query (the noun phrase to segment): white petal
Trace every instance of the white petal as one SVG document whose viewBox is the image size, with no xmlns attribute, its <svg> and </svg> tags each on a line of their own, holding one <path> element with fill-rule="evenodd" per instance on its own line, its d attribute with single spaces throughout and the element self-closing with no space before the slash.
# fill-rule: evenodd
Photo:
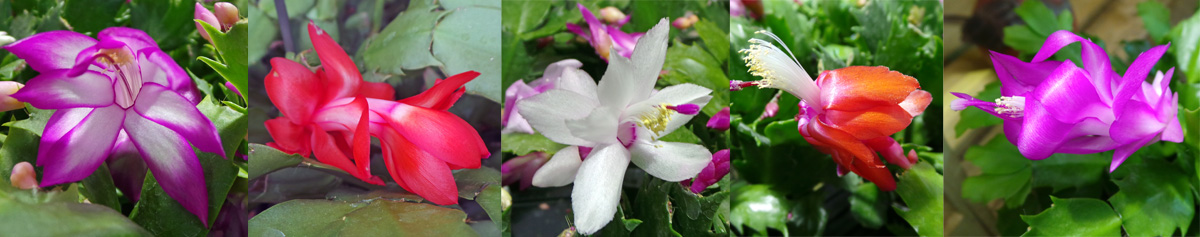
<svg viewBox="0 0 1200 237">
<path fill-rule="evenodd" d="M 713 156 L 705 147 L 695 144 L 655 141 L 639 141 L 631 147 L 632 153 L 632 162 L 650 174 L 664 180 L 674 182 L 680 181 L 694 177 L 709 164 Z"/>
<path fill-rule="evenodd" d="M 694 84 L 686 83 L 667 87 L 651 96 L 650 98 L 632 105 L 627 108 L 621 121 L 636 121 L 640 115 L 654 112 L 657 106 L 664 104 L 674 105 L 685 104 L 695 104 L 703 108 L 712 98 L 711 94 L 712 90 Z M 666 129 L 657 136 L 651 137 L 645 137 L 639 134 L 639 138 L 647 138 L 656 139 L 659 137 L 667 135 L 685 124 L 695 116 L 677 113 L 673 113 L 670 120 L 667 124 Z"/>
<path fill-rule="evenodd" d="M 570 68 L 562 71 L 559 81 L 555 85 L 555 89 L 562 89 L 572 91 L 591 99 L 597 100 L 597 85 L 593 78 L 584 71 L 577 68 Z"/>
<path fill-rule="evenodd" d="M 576 229 L 581 233 L 589 235 L 595 233 L 611 221 L 616 212 L 621 193 L 621 189 L 625 171 L 630 161 L 629 151 L 619 144 L 613 144 L 594 151 L 583 162 L 575 179 L 575 184 L 572 194 L 572 207 L 574 212 Z"/>
<path fill-rule="evenodd" d="M 598 86 L 597 92 L 602 105 L 618 108 L 625 107 L 631 103 L 648 97 L 662 69 L 665 57 L 669 32 L 669 27 L 665 18 L 638 40 L 631 59 L 623 58 L 614 50 L 610 52 L 609 65 Z"/>
<path fill-rule="evenodd" d="M 552 156 L 552 158 L 536 171 L 531 184 L 538 187 L 558 187 L 567 185 L 572 183 L 575 179 L 577 172 L 582 161 L 580 157 L 578 146 L 570 146 L 560 150 Z"/>
<path fill-rule="evenodd" d="M 518 105 L 518 111 L 534 129 L 552 141 L 563 144 L 583 146 L 594 146 L 593 142 L 573 136 L 564 121 L 585 118 L 599 103 L 576 93 L 565 90 L 550 90 L 538 95 L 523 99 Z"/>
<path fill-rule="evenodd" d="M 592 111 L 587 117 L 576 120 L 567 120 L 566 125 L 574 136 L 580 138 L 599 144 L 611 144 L 616 143 L 618 118 L 621 114 L 614 109 L 602 106 Z"/>
</svg>

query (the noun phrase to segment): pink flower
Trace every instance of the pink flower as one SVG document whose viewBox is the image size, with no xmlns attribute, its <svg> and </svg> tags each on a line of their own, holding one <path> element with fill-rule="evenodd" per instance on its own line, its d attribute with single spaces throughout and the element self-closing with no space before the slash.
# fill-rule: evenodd
<svg viewBox="0 0 1200 237">
<path fill-rule="evenodd" d="M 634 47 L 637 41 L 644 33 L 637 33 L 629 34 L 620 30 L 621 26 L 629 21 L 628 15 L 624 20 L 616 22 L 611 25 L 602 24 L 588 9 L 581 4 L 577 4 L 589 29 L 584 29 L 575 24 L 567 23 L 567 28 L 571 31 L 587 40 L 595 49 L 596 53 L 602 58 L 606 60 L 610 58 L 610 51 L 615 51 L 621 56 L 628 58 L 633 54 Z"/>
</svg>

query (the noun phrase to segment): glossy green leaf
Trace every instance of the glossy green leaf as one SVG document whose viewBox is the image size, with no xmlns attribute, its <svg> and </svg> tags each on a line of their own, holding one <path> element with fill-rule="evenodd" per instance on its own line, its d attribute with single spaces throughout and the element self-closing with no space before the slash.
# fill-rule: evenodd
<svg viewBox="0 0 1200 237">
<path fill-rule="evenodd" d="M 11 127 L 2 147 L 0 145 L 0 179 L 4 180 L 3 185 L 10 184 L 10 177 L 13 168 L 17 163 L 24 162 L 28 162 L 36 166 L 37 153 L 40 142 L 40 136 L 21 128 Z"/>
<path fill-rule="evenodd" d="M 197 216 L 189 212 L 174 199 L 166 194 L 151 172 L 147 172 L 146 179 L 141 192 L 141 198 L 130 215 L 132 220 L 156 235 L 167 236 L 198 236 L 205 235 L 208 231 Z M 208 199 L 209 218 L 208 223 L 213 223 L 217 216 L 237 176 L 238 168 L 229 161 L 213 154 L 200 152 L 197 156 L 203 169 Z"/>
<path fill-rule="evenodd" d="M 537 151 L 542 151 L 548 153 L 547 155 L 551 155 L 561 149 L 568 146 L 561 144 L 552 141 L 539 134 L 511 133 L 501 135 L 502 151 L 512 153 L 518 156 Z"/>
<path fill-rule="evenodd" d="M 1123 179 L 1114 181 L 1120 189 L 1109 200 L 1113 207 L 1120 215 L 1124 223 L 1124 228 L 1130 236 L 1171 236 L 1177 228 L 1181 229 L 1181 233 L 1188 234 L 1188 227 L 1194 219 L 1195 205 L 1192 194 L 1194 187 L 1181 169 L 1175 164 L 1156 158 L 1145 157 L 1142 162 L 1133 162 L 1123 165 L 1118 169 L 1129 169 L 1129 175 Z"/>
<path fill-rule="evenodd" d="M 504 0 L 502 6 L 503 15 L 502 23 L 505 30 L 520 35 L 538 28 L 545 20 L 551 18 L 546 18 L 551 8 L 553 2 L 549 1 L 526 1 Z"/>
<path fill-rule="evenodd" d="M 887 222 L 887 208 L 889 203 L 889 199 L 887 193 L 879 191 L 878 187 L 873 183 L 866 182 L 854 188 L 850 197 L 850 210 L 853 218 L 866 227 L 871 228 L 878 228 Z"/>
<path fill-rule="evenodd" d="M 403 12 L 395 18 L 378 34 L 372 37 L 363 50 L 363 65 L 367 71 L 375 71 L 388 74 L 403 75 L 405 70 L 419 69 L 430 66 L 439 66 L 443 64 L 435 59 L 431 51 L 433 38 L 432 33 L 436 23 L 445 13 L 441 11 L 435 11 L 436 6 L 428 0 L 411 1 L 410 6 Z"/>
<path fill-rule="evenodd" d="M 56 202 L 35 204 L 26 203 L 6 197 L 8 195 L 0 194 L 0 229 L 4 230 L 4 235 L 21 236 L 145 236 L 151 234 L 115 210 L 101 205 L 89 204 Z"/>
<path fill-rule="evenodd" d="M 240 91 L 248 92 L 248 53 L 247 49 L 248 31 L 248 23 L 244 21 L 236 24 L 229 31 L 224 33 L 205 22 L 198 20 L 194 21 L 198 23 L 206 30 L 210 37 L 215 48 L 218 52 L 221 60 L 217 61 L 206 57 L 200 57 L 199 59 L 211 67 Z"/>
<path fill-rule="evenodd" d="M 672 226 L 671 216 L 674 211 L 674 206 L 670 201 L 669 196 L 670 192 L 673 187 L 679 187 L 678 183 L 671 182 L 667 182 L 657 178 L 648 178 L 639 190 L 637 196 L 633 202 L 633 207 L 632 212 L 637 214 L 642 223 L 630 232 L 632 236 L 645 236 L 649 235 L 672 236 L 681 236 Z M 610 225 L 615 224 L 626 226 L 622 223 L 610 222 Z"/>
<path fill-rule="evenodd" d="M 459 191 L 459 197 L 467 199 L 474 200 L 483 190 L 489 186 L 500 186 L 501 175 L 499 171 L 489 167 L 482 167 L 477 169 L 467 169 L 457 170 L 453 172 L 454 179 Z"/>
<path fill-rule="evenodd" d="M 87 198 L 90 203 L 106 206 L 114 210 L 118 211 L 122 210 L 120 201 L 116 192 L 117 191 L 111 174 L 107 164 L 101 163 L 98 169 L 90 175 L 82 180 L 82 194 Z"/>
<path fill-rule="evenodd" d="M 249 221 L 249 236 L 430 236 L 473 236 L 475 232 L 465 222 L 466 214 L 459 210 L 425 204 L 378 199 L 356 202 L 349 202 L 322 200 L 307 200 L 299 199 L 280 203 L 257 215 Z"/>
<path fill-rule="evenodd" d="M 672 204 L 677 207 L 673 216 L 673 221 L 678 232 L 683 236 L 727 236 L 727 223 L 723 220 L 728 220 L 728 212 L 721 212 L 721 207 L 728 202 L 730 191 L 726 190 L 716 192 L 706 196 L 702 196 L 692 193 L 688 188 L 681 185 L 675 185 L 669 182 L 671 190 L 671 196 Z M 722 227 L 713 231 L 714 225 Z"/>
<path fill-rule="evenodd" d="M 783 231 L 787 236 L 787 225 L 786 223 L 788 211 L 792 209 L 784 196 L 774 191 L 767 185 L 760 184 L 743 186 L 733 191 L 733 196 L 731 202 L 730 222 L 733 227 L 743 233 L 748 233 L 742 230 L 746 226 L 752 231 L 765 234 L 769 228 Z"/>
<path fill-rule="evenodd" d="M 33 133 L 40 137 L 49 119 L 56 110 L 46 110 L 38 109 L 26 103 L 25 110 L 29 111 L 30 117 L 31 118 L 22 120 L 10 122 L 4 125 L 15 128 L 21 128 Z"/>
<path fill-rule="evenodd" d="M 224 157 L 232 159 L 237 158 L 235 152 L 247 135 L 248 119 L 242 108 L 234 108 L 226 106 L 217 105 L 211 102 L 211 97 L 207 97 L 197 105 L 197 109 L 209 119 L 216 127 L 225 152 Z"/>
<path fill-rule="evenodd" d="M 1170 34 L 1172 50 L 1180 70 L 1184 72 L 1189 83 L 1200 83 L 1200 14 L 1196 14 L 1191 17 L 1181 22 L 1173 28 Z"/>
<path fill-rule="evenodd" d="M 704 42 L 706 48 L 714 57 L 719 62 L 723 63 L 727 61 L 730 55 L 728 54 L 730 47 L 729 37 L 725 30 L 721 29 L 714 23 L 708 19 L 702 19 L 693 25 L 697 33 Z"/>
<path fill-rule="evenodd" d="M 501 66 L 497 55 L 501 54 L 501 42 L 500 33 L 495 30 L 482 30 L 484 29 L 500 29 L 501 9 L 481 7 L 468 7 L 454 10 L 446 13 L 445 17 L 433 30 L 433 56 L 444 64 L 444 71 L 449 75 L 470 71 L 476 71 L 482 74 L 465 85 L 468 92 L 479 94 L 494 101 L 502 101 L 501 89 L 499 85 L 501 76 Z"/>
<path fill-rule="evenodd" d="M 1021 218 L 1031 226 L 1023 236 L 1121 236 L 1121 220 L 1109 205 L 1101 200 L 1088 198 L 1074 198 L 1062 199 L 1051 196 L 1053 206 L 1043 212 L 1036 215 L 1022 215 Z"/>
<path fill-rule="evenodd" d="M 775 121 L 768 124 L 764 132 L 766 136 L 771 137 L 773 144 L 785 144 L 790 142 L 801 143 L 806 143 L 803 137 L 798 130 L 798 122 L 793 119 L 787 120 Z"/>
<path fill-rule="evenodd" d="M 974 202 L 980 203 L 1003 198 L 1009 207 L 1018 206 L 1023 202 L 1031 187 L 1032 171 L 1030 161 L 1024 158 L 1004 136 L 996 136 L 984 146 L 977 146 L 970 148 L 964 156 L 969 162 L 983 170 L 982 175 L 967 177 L 963 184 L 963 197 Z"/>
<path fill-rule="evenodd" d="M 905 203 L 906 207 L 893 207 L 901 217 L 910 223 L 916 232 L 923 236 L 943 236 L 944 206 L 944 197 L 943 193 L 944 187 L 942 175 L 938 173 L 927 163 L 918 163 L 900 175 L 895 192 Z"/>
<path fill-rule="evenodd" d="M 268 146 L 255 143 L 250 145 L 248 179 L 255 179 L 274 171 L 281 169 L 298 165 L 303 161 L 303 158 L 295 154 L 287 154 Z"/>
</svg>

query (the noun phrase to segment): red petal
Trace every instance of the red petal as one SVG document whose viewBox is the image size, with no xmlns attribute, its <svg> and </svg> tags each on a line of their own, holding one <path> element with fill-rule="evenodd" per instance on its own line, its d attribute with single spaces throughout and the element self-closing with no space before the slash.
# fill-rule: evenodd
<svg viewBox="0 0 1200 237">
<path fill-rule="evenodd" d="M 895 181 L 890 171 L 885 167 L 876 167 L 870 164 L 863 162 L 855 162 L 850 168 L 851 171 L 864 178 L 876 184 L 881 191 L 893 191 L 896 187 Z"/>
<path fill-rule="evenodd" d="M 450 170 L 446 163 L 432 156 L 392 130 L 385 128 L 384 137 L 385 149 L 390 150 L 390 158 L 385 159 L 389 172 L 396 181 L 404 188 L 434 203 L 441 205 L 452 205 L 458 203 L 458 191 Z"/>
<path fill-rule="evenodd" d="M 275 148 L 290 154 L 299 154 L 302 156 L 307 157 L 310 150 L 309 132 L 304 127 L 293 124 L 285 117 L 278 117 L 280 118 L 270 119 L 264 122 L 265 128 L 274 140 Z"/>
<path fill-rule="evenodd" d="M 907 127 L 911 123 L 912 118 L 908 112 L 898 105 L 885 105 L 864 110 L 854 111 L 827 110 L 825 114 L 819 119 L 851 135 L 859 140 L 863 140 L 875 138 L 883 136 L 889 136 Z"/>
<path fill-rule="evenodd" d="M 328 72 L 326 75 L 330 81 L 342 82 L 337 84 L 330 84 L 331 89 L 338 91 L 333 98 L 352 96 L 359 88 L 359 84 L 362 80 L 361 75 L 351 58 L 346 54 L 344 49 L 339 45 L 325 32 L 310 21 L 308 25 L 308 33 L 324 69 Z"/>
<path fill-rule="evenodd" d="M 912 91 L 920 89 L 918 82 L 915 78 L 890 70 L 883 66 L 852 66 L 844 68 L 822 72 L 816 82 L 822 90 L 821 103 L 822 108 L 837 110 L 861 110 L 880 105 L 897 105 L 906 99 Z"/>
<path fill-rule="evenodd" d="M 363 82 L 360 87 L 359 93 L 364 95 L 368 98 L 372 98 L 393 101 L 395 96 L 395 92 L 393 88 L 390 84 L 383 82 Z"/>
<path fill-rule="evenodd" d="M 874 152 L 859 140 L 850 134 L 839 129 L 830 127 L 820 120 L 815 120 L 809 123 L 809 132 L 815 140 L 828 145 L 837 152 L 841 153 L 845 153 L 857 158 L 857 162 L 851 163 L 866 163 L 875 166 L 883 166 L 875 161 L 878 159 Z"/>
<path fill-rule="evenodd" d="M 447 78 L 438 82 L 428 90 L 418 95 L 400 100 L 399 102 L 411 105 L 438 110 L 445 110 L 452 106 L 464 92 L 461 88 L 463 84 L 467 83 L 481 74 L 474 71 L 467 71 Z"/>
<path fill-rule="evenodd" d="M 356 127 L 353 131 L 352 148 L 354 158 L 354 162 L 358 165 L 358 169 L 369 175 L 370 173 L 370 147 L 369 114 L 368 105 L 365 97 L 361 93 L 351 104 L 358 105 L 361 111 L 359 121 Z"/>
<path fill-rule="evenodd" d="M 489 155 L 477 131 L 466 122 L 453 114 L 445 111 L 429 109 L 405 104 L 397 104 L 384 119 L 388 121 L 388 126 L 410 141 L 418 148 L 454 166 L 464 168 L 480 168 L 480 160 Z"/>
<path fill-rule="evenodd" d="M 303 65 L 283 58 L 272 58 L 271 63 L 273 69 L 264 79 L 264 85 L 269 98 L 284 116 L 300 123 L 308 123 L 317 105 L 323 97 L 321 84 L 316 75 Z"/>
<path fill-rule="evenodd" d="M 314 156 L 317 160 L 323 163 L 328 164 L 343 170 L 349 173 L 353 176 L 365 180 L 369 180 L 369 174 L 365 174 L 356 168 L 349 158 L 346 156 L 346 152 L 338 147 L 334 139 L 317 125 L 313 124 L 308 127 L 314 131 L 311 140 Z"/>
</svg>

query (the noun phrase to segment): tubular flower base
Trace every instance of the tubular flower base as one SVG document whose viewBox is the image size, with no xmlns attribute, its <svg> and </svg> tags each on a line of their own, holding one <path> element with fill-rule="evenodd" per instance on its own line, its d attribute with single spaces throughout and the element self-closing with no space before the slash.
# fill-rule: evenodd
<svg viewBox="0 0 1200 237">
<path fill-rule="evenodd" d="M 208 203 L 203 171 L 193 149 L 222 155 L 226 154 L 212 122 L 195 107 L 199 102 L 193 80 L 166 54 L 158 48 L 157 43 L 144 32 L 131 28 L 115 27 L 99 31 L 97 40 L 82 34 L 68 31 L 54 31 L 41 33 L 2 47 L 28 63 L 30 67 L 40 73 L 11 97 L 37 108 L 57 110 L 49 119 L 41 137 L 36 165 L 45 167 L 41 183 L 43 187 L 79 181 L 90 175 L 123 144 L 131 144 L 166 193 L 207 225 L 208 217 Z"/>
<path fill-rule="evenodd" d="M 912 150 L 906 155 L 891 135 L 906 128 L 915 116 L 920 115 L 930 103 L 932 98 L 930 93 L 920 89 L 917 79 L 882 67 L 855 66 L 822 72 L 814 82 L 795 59 L 770 43 L 759 39 L 752 39 L 750 48 L 741 50 L 751 73 L 764 79 L 751 83 L 763 88 L 774 88 L 783 90 L 800 98 L 800 111 L 797 115 L 798 131 L 808 142 L 824 153 L 830 154 L 838 165 L 838 175 L 853 172 L 874 183 L 883 191 L 895 190 L 896 185 L 891 173 L 879 159 L 876 151 L 890 163 L 906 169 L 918 160 Z M 759 31 L 777 40 L 775 36 L 764 31 Z"/>
<path fill-rule="evenodd" d="M 382 143 L 385 165 L 396 184 L 439 205 L 457 204 L 458 191 L 451 174 L 451 169 L 472 169 L 481 167 L 481 160 L 490 155 L 477 131 L 462 119 L 446 111 L 466 92 L 461 86 L 478 76 L 478 72 L 470 71 L 437 81 L 433 87 L 419 95 L 395 101 L 393 88 L 385 83 L 364 82 L 355 65 L 341 47 L 327 34 L 310 22 L 308 32 L 322 65 L 315 73 L 299 63 L 282 58 L 271 59 L 273 69 L 264 80 L 269 99 L 280 109 L 282 116 L 264 122 L 274 141 L 268 145 L 285 152 L 307 157 L 310 153 L 319 161 L 339 168 L 368 183 L 382 185 L 384 180 L 370 173 L 370 137 L 379 138 Z"/>
<path fill-rule="evenodd" d="M 962 110 L 969 106 L 976 107 L 1004 120 L 1004 133 L 1026 158 L 1036 160 L 1044 159 L 1055 153 L 1086 154 L 1116 150 L 1109 171 L 1113 171 L 1127 158 L 1142 146 L 1161 140 L 1179 143 L 1183 141 L 1183 131 L 1177 116 L 1179 95 L 1168 88 L 1174 68 L 1169 69 L 1165 74 L 1158 72 L 1152 83 L 1145 81 L 1154 65 L 1168 49 L 1169 45 L 1156 46 L 1140 54 L 1131 64 L 1123 77 L 1113 72 L 1107 53 L 1094 43 L 1067 31 L 1057 31 L 1049 37 L 1031 62 L 1027 63 L 1008 55 L 991 52 L 994 67 L 1002 84 L 1001 97 L 994 102 L 981 101 L 966 94 L 952 93 L 960 98 L 951 103 L 953 110 Z M 1065 62 L 1046 60 L 1060 49 L 1076 42 L 1082 43 L 1082 69 L 1069 61 Z"/>
</svg>

